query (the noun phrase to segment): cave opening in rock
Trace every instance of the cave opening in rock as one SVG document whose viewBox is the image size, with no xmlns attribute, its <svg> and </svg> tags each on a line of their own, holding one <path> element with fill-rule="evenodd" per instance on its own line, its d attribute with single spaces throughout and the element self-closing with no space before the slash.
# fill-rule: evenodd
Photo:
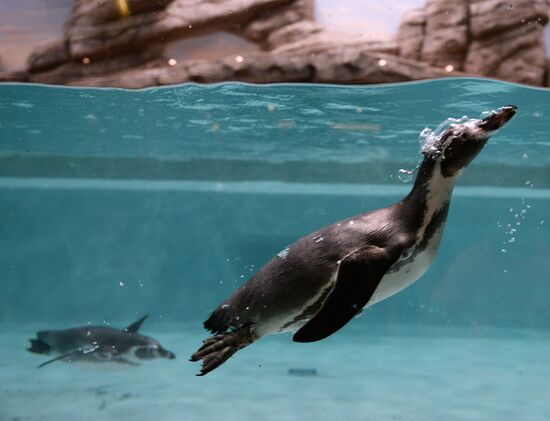
<svg viewBox="0 0 550 421">
<path fill-rule="evenodd" d="M 261 50 L 259 46 L 239 36 L 226 32 L 219 32 L 192 37 L 174 40 L 167 43 L 164 49 L 164 57 L 170 64 L 193 59 L 205 59 L 210 60 L 234 55 L 236 59 L 244 54 Z"/>
</svg>

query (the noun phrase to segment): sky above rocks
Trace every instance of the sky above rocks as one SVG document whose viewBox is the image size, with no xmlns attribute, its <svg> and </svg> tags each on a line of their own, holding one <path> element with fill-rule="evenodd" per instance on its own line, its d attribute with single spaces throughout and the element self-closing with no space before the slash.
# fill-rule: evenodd
<svg viewBox="0 0 550 421">
<path fill-rule="evenodd" d="M 327 27 L 337 31 L 361 33 L 366 36 L 381 39 L 388 39 L 396 32 L 402 17 L 405 12 L 411 9 L 425 5 L 425 0 L 399 0 L 377 1 L 353 0 L 316 0 L 316 19 L 321 23 Z"/>
<path fill-rule="evenodd" d="M 70 13 L 73 0 L 0 0 L 0 66 L 8 70 L 23 69 L 28 54 L 38 45 L 52 40 L 61 36 L 63 25 Z M 328 28 L 335 31 L 362 33 L 367 38 L 389 39 L 396 31 L 402 16 L 407 10 L 424 5 L 425 0 L 397 0 L 379 1 L 353 0 L 316 0 L 316 19 Z M 550 51 L 550 24 L 546 29 L 546 41 L 547 51 Z"/>
</svg>

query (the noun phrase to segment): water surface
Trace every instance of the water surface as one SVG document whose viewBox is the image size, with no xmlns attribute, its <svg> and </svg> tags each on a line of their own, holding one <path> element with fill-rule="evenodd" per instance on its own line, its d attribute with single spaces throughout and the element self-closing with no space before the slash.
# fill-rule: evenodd
<svg viewBox="0 0 550 421">
<path fill-rule="evenodd" d="M 550 91 L 482 79 L 444 79 L 417 83 L 371 86 L 268 85 L 225 84 L 208 86 L 186 85 L 137 91 L 67 88 L 12 84 L 0 85 L 0 368 L 0 419 L 211 419 L 220 414 L 233 420 L 368 419 L 548 419 L 550 305 L 547 217 L 550 213 Z M 198 367 L 186 361 L 205 336 L 200 324 L 217 304 L 275 254 L 297 238 L 341 218 L 388 205 L 404 196 L 411 186 L 399 180 L 399 169 L 413 169 L 419 161 L 419 133 L 450 117 L 479 117 L 481 113 L 510 103 L 519 106 L 518 115 L 491 139 L 487 147 L 468 169 L 457 187 L 439 255 L 431 270 L 413 286 L 367 311 L 329 339 L 313 344 L 294 344 L 287 335 L 265 339 L 244 350 L 206 378 L 195 378 Z M 101 323 L 122 327 L 146 313 L 151 316 L 142 329 L 178 355 L 176 361 L 158 361 L 120 373 L 96 373 L 57 363 L 36 371 L 43 358 L 24 351 L 25 342 L 37 330 Z M 301 378 L 287 374 L 290 368 L 316 368 L 318 376 Z"/>
</svg>

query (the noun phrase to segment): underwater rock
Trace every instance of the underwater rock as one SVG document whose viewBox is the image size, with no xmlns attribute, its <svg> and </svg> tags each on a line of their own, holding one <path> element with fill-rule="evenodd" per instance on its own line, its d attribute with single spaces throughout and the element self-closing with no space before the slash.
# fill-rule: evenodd
<svg viewBox="0 0 550 421">
<path fill-rule="evenodd" d="M 312 368 L 292 368 L 288 369 L 288 371 L 289 376 L 290 375 L 302 377 L 314 377 L 318 375 L 318 373 L 316 369 Z"/>
</svg>

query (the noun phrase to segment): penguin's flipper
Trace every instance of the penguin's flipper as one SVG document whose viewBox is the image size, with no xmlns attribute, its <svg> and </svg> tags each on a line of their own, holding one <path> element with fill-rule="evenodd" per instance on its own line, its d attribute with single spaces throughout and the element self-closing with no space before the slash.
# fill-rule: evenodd
<svg viewBox="0 0 550 421">
<path fill-rule="evenodd" d="M 37 366 L 37 368 L 41 368 L 54 362 L 75 356 L 83 354 L 83 351 L 79 350 L 75 350 L 77 351 L 72 351 L 49 360 Z"/>
<path fill-rule="evenodd" d="M 143 323 L 148 317 L 147 313 L 146 315 L 131 324 L 124 329 L 125 332 L 130 333 L 137 333 Z"/>
<path fill-rule="evenodd" d="M 313 342 L 326 338 L 341 328 L 347 323 L 366 306 L 386 272 L 396 260 L 384 249 L 373 246 L 369 246 L 355 250 L 340 261 L 335 286 L 318 313 L 294 334 L 293 338 L 294 342 Z"/>
</svg>

